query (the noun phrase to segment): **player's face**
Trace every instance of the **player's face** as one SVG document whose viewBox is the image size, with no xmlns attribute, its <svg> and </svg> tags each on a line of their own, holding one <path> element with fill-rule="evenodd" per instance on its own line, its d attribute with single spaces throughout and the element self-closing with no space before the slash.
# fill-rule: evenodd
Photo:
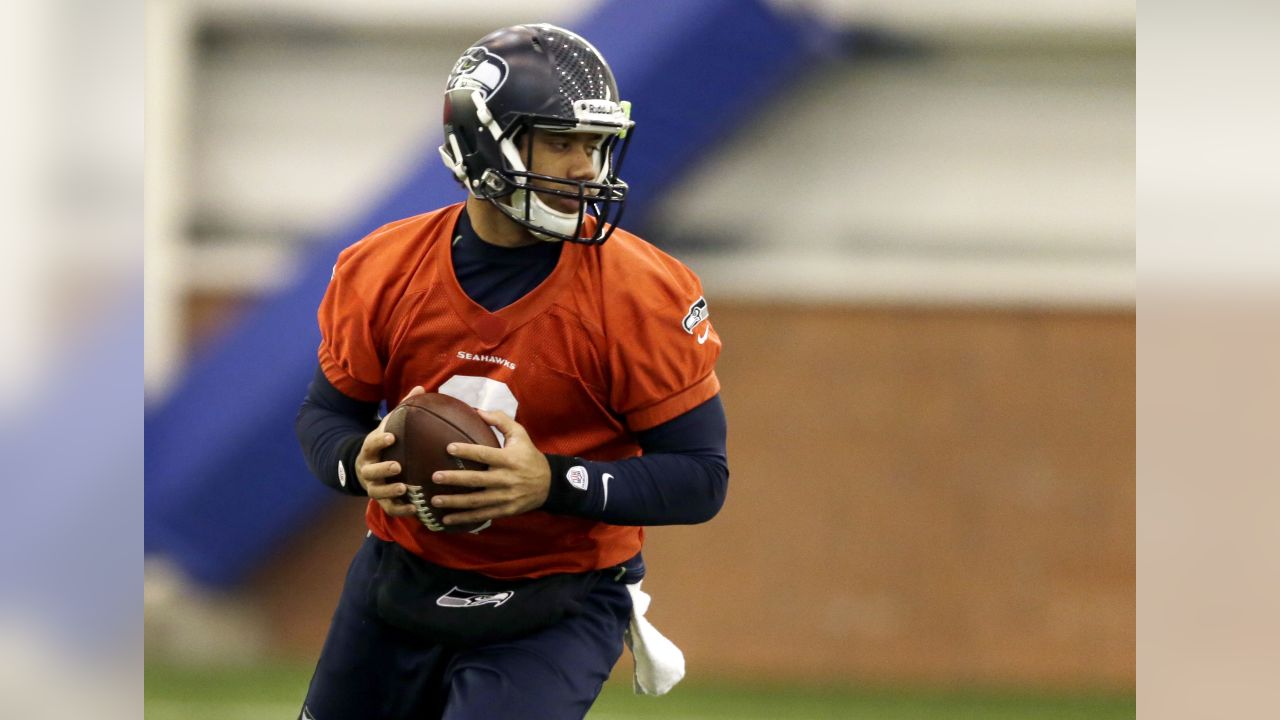
<svg viewBox="0 0 1280 720">
<path fill-rule="evenodd" d="M 551 132 L 535 128 L 532 133 L 532 155 L 529 170 L 534 173 L 555 177 L 561 177 L 576 181 L 593 181 L 597 174 L 598 154 L 603 138 L 600 134 Z M 578 200 L 545 193 L 537 193 L 541 199 L 555 209 L 566 212 L 578 212 Z M 533 186 L 574 192 L 574 187 L 540 180 L 532 180 Z M 527 151 L 528 147 L 522 144 L 522 151 Z"/>
</svg>

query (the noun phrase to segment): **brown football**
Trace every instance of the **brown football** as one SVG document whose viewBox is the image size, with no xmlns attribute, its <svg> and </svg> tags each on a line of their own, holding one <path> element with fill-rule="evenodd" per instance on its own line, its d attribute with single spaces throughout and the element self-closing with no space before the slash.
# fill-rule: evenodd
<svg viewBox="0 0 1280 720">
<path fill-rule="evenodd" d="M 385 429 L 396 437 L 396 442 L 382 452 L 382 460 L 394 460 L 401 464 L 401 473 L 395 478 L 411 488 L 406 499 L 415 505 L 419 520 L 431 531 L 470 532 L 480 527 L 479 522 L 447 527 L 441 521 L 448 510 L 434 507 L 430 502 L 432 496 L 475 491 L 461 486 L 436 484 L 431 478 L 434 472 L 441 470 L 486 470 L 486 465 L 450 456 L 445 449 L 450 442 L 462 442 L 500 448 L 496 434 L 473 408 L 458 399 L 438 393 L 425 393 L 406 399 L 388 415 Z"/>
</svg>

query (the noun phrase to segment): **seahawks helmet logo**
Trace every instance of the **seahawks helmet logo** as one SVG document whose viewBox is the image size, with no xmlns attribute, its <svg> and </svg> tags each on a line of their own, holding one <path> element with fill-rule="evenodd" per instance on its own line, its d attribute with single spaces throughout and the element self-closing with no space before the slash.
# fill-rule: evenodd
<svg viewBox="0 0 1280 720">
<path fill-rule="evenodd" d="M 455 64 L 451 72 L 447 89 L 470 88 L 477 90 L 485 100 L 498 91 L 506 80 L 509 70 L 506 60 L 482 47 L 472 47 L 463 54 Z"/>
</svg>

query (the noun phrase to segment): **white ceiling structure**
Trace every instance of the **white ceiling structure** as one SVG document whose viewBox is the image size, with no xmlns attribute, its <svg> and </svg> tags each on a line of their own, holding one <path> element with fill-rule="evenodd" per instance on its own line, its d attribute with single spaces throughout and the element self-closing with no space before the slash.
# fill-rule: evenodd
<svg viewBox="0 0 1280 720">
<path fill-rule="evenodd" d="M 1131 32 L 1135 24 L 1136 4 L 1111 0 L 1039 0 L 1014 4 L 1003 0 L 769 0 L 774 5 L 817 13 L 833 21 L 849 24 L 874 24 L 896 29 L 933 34 L 966 34 L 992 31 L 1041 32 Z M 205 15 L 220 20 L 240 21 L 270 14 L 309 21 L 348 25 L 402 25 L 407 24 L 487 27 L 513 22 L 512 18 L 539 19 L 571 18 L 592 8 L 599 0 L 487 0 L 482 3 L 432 3 L 419 0 L 398 0 L 317 2 L 313 0 L 196 0 Z"/>
</svg>

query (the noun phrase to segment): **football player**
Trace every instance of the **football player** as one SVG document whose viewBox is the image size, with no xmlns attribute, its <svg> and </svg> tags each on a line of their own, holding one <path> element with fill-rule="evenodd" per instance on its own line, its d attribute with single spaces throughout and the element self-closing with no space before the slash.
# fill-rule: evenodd
<svg viewBox="0 0 1280 720">
<path fill-rule="evenodd" d="M 642 526 L 702 523 L 720 511 L 727 489 L 726 423 L 714 366 L 721 347 L 698 278 L 684 265 L 617 225 L 629 193 L 618 172 L 635 127 L 608 65 L 591 43 L 563 28 L 537 23 L 495 30 L 466 51 L 451 70 L 444 95 L 444 163 L 469 193 L 463 202 L 385 225 L 341 253 L 317 316 L 322 332 L 318 368 L 297 419 L 297 431 L 311 470 L 328 486 L 367 497 L 368 536 L 353 560 L 300 716 L 317 720 L 365 720 L 415 718 L 580 718 L 586 714 L 623 650 L 625 634 L 637 660 L 637 690 L 661 695 L 683 674 L 683 657 L 644 620 Z M 487 471 L 440 471 L 433 479 L 473 491 L 436 497 L 446 527 L 482 523 L 472 532 L 433 531 L 420 520 L 396 465 L 379 457 L 395 440 L 376 419 L 377 408 L 425 390 L 450 395 L 471 404 L 502 436 L 500 450 L 458 442 L 448 452 L 489 465 Z"/>
</svg>

